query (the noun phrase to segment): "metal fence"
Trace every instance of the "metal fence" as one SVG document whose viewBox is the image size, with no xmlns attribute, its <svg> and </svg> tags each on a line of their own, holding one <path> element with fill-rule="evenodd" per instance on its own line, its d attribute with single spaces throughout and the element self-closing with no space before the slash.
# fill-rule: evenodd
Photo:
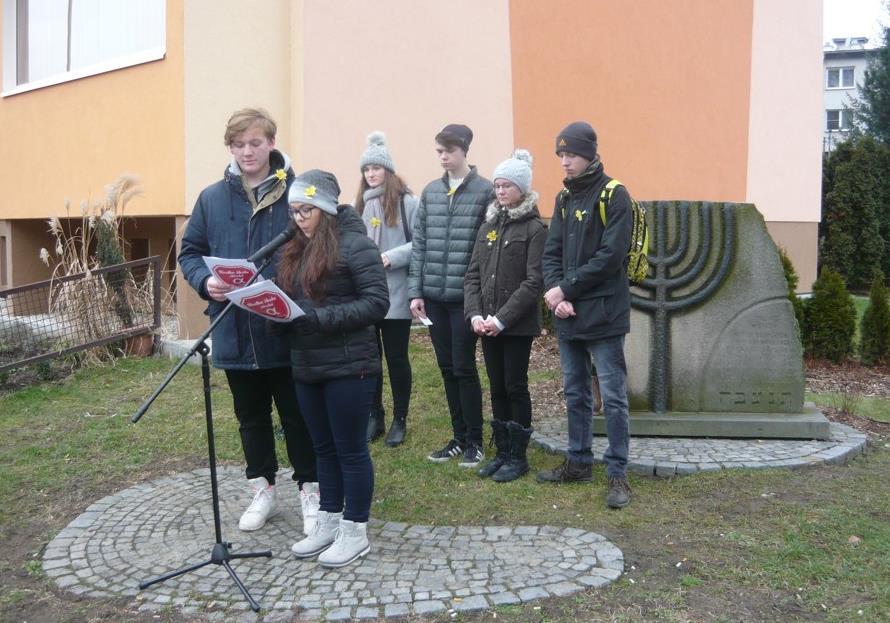
<svg viewBox="0 0 890 623">
<path fill-rule="evenodd" d="M 159 328 L 161 315 L 161 275 L 160 256 L 147 258 L 0 291 L 0 372 L 25 365 L 150 333 Z"/>
</svg>

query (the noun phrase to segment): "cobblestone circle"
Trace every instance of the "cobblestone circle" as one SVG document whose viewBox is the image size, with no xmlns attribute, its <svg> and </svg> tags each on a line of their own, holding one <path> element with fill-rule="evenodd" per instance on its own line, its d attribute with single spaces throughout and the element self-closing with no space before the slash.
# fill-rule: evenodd
<svg viewBox="0 0 890 623">
<path fill-rule="evenodd" d="M 257 621 L 312 620 L 340 620 L 390 618 L 454 611 L 468 611 L 574 593 L 588 588 L 604 586 L 617 579 L 624 570 L 623 552 L 602 536 L 579 529 L 548 526 L 429 526 L 371 520 L 369 531 L 372 549 L 366 557 L 344 569 L 326 570 L 313 561 L 299 561 L 290 555 L 290 545 L 302 534 L 297 485 L 287 477 L 278 478 L 279 513 L 260 531 L 245 534 L 237 529 L 238 517 L 250 500 L 241 469 L 225 466 L 218 470 L 224 540 L 234 542 L 232 553 L 271 550 L 274 557 L 232 561 L 231 565 L 264 611 L 254 616 L 225 569 L 213 564 L 140 591 L 137 583 L 170 571 L 209 559 L 214 539 L 209 473 L 206 468 L 165 478 L 117 492 L 91 505 L 48 544 L 42 561 L 45 572 L 64 590 L 89 597 L 132 597 L 144 612 L 171 606 L 187 613 L 203 612 L 220 621 Z"/>
<path fill-rule="evenodd" d="M 863 452 L 868 444 L 867 434 L 845 425 L 831 422 L 831 441 L 805 440 L 638 437 L 631 436 L 628 471 L 651 476 L 669 476 L 690 474 L 702 471 L 713 471 L 730 468 L 797 468 L 821 464 L 842 464 Z M 566 419 L 564 415 L 536 421 L 532 442 L 551 452 L 566 453 L 568 444 Z M 605 436 L 594 436 L 592 450 L 595 460 L 601 462 L 607 443 Z"/>
</svg>

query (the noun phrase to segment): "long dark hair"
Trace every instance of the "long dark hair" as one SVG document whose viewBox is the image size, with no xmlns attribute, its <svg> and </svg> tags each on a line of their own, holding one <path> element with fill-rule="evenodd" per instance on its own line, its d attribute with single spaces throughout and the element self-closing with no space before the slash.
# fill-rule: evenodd
<svg viewBox="0 0 890 623">
<path fill-rule="evenodd" d="M 311 238 L 306 236 L 298 227 L 296 236 L 283 247 L 278 269 L 278 282 L 284 291 L 293 297 L 301 290 L 304 295 L 315 302 L 320 302 L 325 296 L 325 278 L 334 270 L 338 257 L 338 228 L 337 217 L 323 212 L 318 224 Z"/>
<path fill-rule="evenodd" d="M 385 173 L 383 185 L 384 191 L 382 197 L 385 224 L 390 228 L 398 224 L 399 212 L 399 203 L 403 195 L 411 192 L 400 176 L 388 169 L 384 168 Z M 364 193 L 370 188 L 364 176 L 362 174 L 355 205 L 356 211 L 361 215 L 365 208 Z"/>
</svg>

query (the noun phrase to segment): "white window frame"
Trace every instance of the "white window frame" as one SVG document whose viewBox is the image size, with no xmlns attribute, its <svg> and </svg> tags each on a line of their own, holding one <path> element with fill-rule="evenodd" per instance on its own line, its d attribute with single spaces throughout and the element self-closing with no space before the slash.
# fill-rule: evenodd
<svg viewBox="0 0 890 623">
<path fill-rule="evenodd" d="M 825 132 L 849 132 L 853 127 L 853 110 L 845 108 L 843 109 L 827 109 L 825 119 Z M 838 127 L 834 128 L 829 127 L 829 114 L 834 112 L 838 113 Z M 844 128 L 844 123 L 845 119 L 849 125 Z"/>
<path fill-rule="evenodd" d="M 825 74 L 825 88 L 829 90 L 846 90 L 855 88 L 855 66 L 837 66 L 833 67 L 827 67 Z M 838 86 L 829 86 L 829 74 L 834 71 L 838 72 Z M 843 80 L 844 73 L 846 70 L 850 70 L 852 77 L 851 83 L 848 85 L 844 85 Z"/>
<path fill-rule="evenodd" d="M 0 91 L 0 97 L 7 97 L 75 80 L 163 59 L 166 54 L 166 25 L 163 32 L 164 45 L 143 50 L 132 54 L 122 55 L 102 62 L 16 85 L 18 52 L 17 47 L 17 13 L 16 0 L 0 0 L 3 5 L 3 30 L 2 35 L 3 47 L 1 51 L 3 58 L 3 86 L 12 85 Z M 161 22 L 166 24 L 166 2 L 162 2 Z"/>
</svg>

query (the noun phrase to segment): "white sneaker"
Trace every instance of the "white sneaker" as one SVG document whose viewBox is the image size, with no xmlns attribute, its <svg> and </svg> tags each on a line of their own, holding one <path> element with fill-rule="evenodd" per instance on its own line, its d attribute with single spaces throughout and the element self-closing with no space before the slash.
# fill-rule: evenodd
<svg viewBox="0 0 890 623">
<path fill-rule="evenodd" d="M 265 477 L 260 477 L 248 480 L 252 488 L 254 496 L 252 501 L 241 517 L 239 523 L 239 529 L 243 531 L 254 531 L 263 527 L 267 520 L 277 512 L 277 499 L 275 487 L 269 484 Z"/>
<path fill-rule="evenodd" d="M 345 566 L 368 553 L 370 549 L 367 534 L 367 523 L 362 523 L 341 519 L 339 523 L 339 528 L 333 544 L 319 555 L 318 561 L 323 567 L 335 568 Z"/>
<path fill-rule="evenodd" d="M 312 532 L 305 538 L 293 544 L 291 550 L 294 556 L 298 558 L 310 558 L 326 550 L 335 540 L 342 513 L 330 513 L 319 509 L 317 516 L 317 520 Z"/>
<path fill-rule="evenodd" d="M 304 535 L 309 536 L 316 525 L 320 502 L 319 485 L 317 482 L 304 482 L 300 492 L 300 498 L 303 522 L 303 531 Z"/>
</svg>

